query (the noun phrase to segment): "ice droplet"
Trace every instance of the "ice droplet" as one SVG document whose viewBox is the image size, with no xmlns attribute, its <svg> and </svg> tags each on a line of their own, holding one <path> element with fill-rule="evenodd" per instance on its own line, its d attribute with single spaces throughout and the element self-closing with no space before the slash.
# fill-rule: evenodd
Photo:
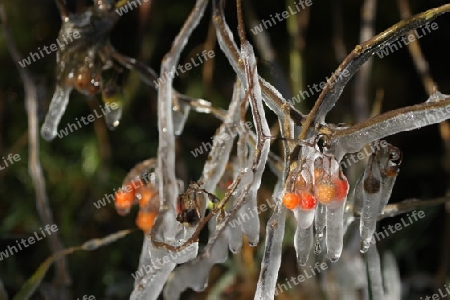
<svg viewBox="0 0 450 300">
<path fill-rule="evenodd" d="M 45 120 L 41 128 L 41 135 L 44 140 L 50 141 L 54 139 L 57 134 L 57 128 L 69 102 L 69 97 L 73 87 L 57 85 L 50 104 L 49 109 L 46 115 Z"/>
<path fill-rule="evenodd" d="M 105 108 L 105 112 L 104 119 L 105 117 L 105 122 L 109 130 L 114 130 L 119 125 L 122 114 L 122 108 L 123 107 L 119 106 L 115 109 L 109 106 L 106 110 Z"/>
</svg>

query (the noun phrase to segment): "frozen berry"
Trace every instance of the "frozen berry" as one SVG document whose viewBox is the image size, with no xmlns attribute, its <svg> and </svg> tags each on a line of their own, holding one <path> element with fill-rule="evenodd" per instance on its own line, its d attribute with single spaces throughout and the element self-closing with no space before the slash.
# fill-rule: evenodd
<svg viewBox="0 0 450 300">
<path fill-rule="evenodd" d="M 287 209 L 292 209 L 296 208 L 299 204 L 300 200 L 299 197 L 295 194 L 291 193 L 287 193 L 283 196 L 282 200 L 284 205 Z"/>
<path fill-rule="evenodd" d="M 134 188 L 130 185 L 129 184 L 126 188 L 122 187 L 115 195 L 115 206 L 117 211 L 121 214 L 127 214 L 134 202 L 135 196 L 135 192 Z"/>
<path fill-rule="evenodd" d="M 317 200 L 323 204 L 328 204 L 335 199 L 336 195 L 336 186 L 332 183 L 328 181 L 322 181 L 320 182 L 315 184 L 314 191 L 315 196 Z"/>
<path fill-rule="evenodd" d="M 346 197 L 349 189 L 349 185 L 347 181 L 348 180 L 342 179 L 337 179 L 339 180 L 335 180 L 334 183 L 336 187 L 336 194 L 335 196 L 336 200 L 341 201 L 343 201 Z"/>
<path fill-rule="evenodd" d="M 155 219 L 157 215 L 157 213 L 153 212 L 146 212 L 140 211 L 137 216 L 136 220 L 136 224 L 144 233 L 148 233 L 153 226 L 154 224 Z"/>
<path fill-rule="evenodd" d="M 301 192 L 299 195 L 301 204 L 301 208 L 304 210 L 309 210 L 315 208 L 317 201 L 314 196 L 309 193 L 305 192 Z"/>
</svg>

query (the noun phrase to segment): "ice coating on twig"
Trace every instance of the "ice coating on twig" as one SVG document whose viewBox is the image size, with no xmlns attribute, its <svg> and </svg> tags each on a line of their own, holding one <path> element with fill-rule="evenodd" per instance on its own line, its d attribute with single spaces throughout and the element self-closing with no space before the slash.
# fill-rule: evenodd
<svg viewBox="0 0 450 300">
<path fill-rule="evenodd" d="M 253 181 L 250 187 L 247 200 L 243 205 L 242 210 L 252 210 L 257 209 L 257 201 L 256 196 L 261 183 L 261 178 L 266 166 L 271 140 L 264 138 L 270 136 L 270 130 L 265 115 L 262 99 L 261 89 L 259 83 L 259 77 L 257 69 L 256 60 L 253 48 L 247 40 L 242 46 L 241 53 L 241 57 L 243 61 L 245 70 L 246 80 L 244 84 L 246 92 L 249 92 L 249 101 L 257 134 L 257 146 L 255 150 L 255 159 L 253 163 L 252 170 L 254 172 Z M 256 212 L 248 221 L 242 223 L 243 232 L 246 234 L 250 245 L 256 246 L 259 240 L 259 217 Z"/>
<path fill-rule="evenodd" d="M 277 281 L 277 275 L 281 264 L 282 252 L 282 244 L 284 236 L 285 227 L 286 209 L 278 198 L 276 207 L 268 222 L 266 227 L 265 248 L 261 264 L 261 269 L 257 285 L 257 288 L 254 299 L 259 300 L 274 299 L 275 290 Z M 273 195 L 279 195 L 283 185 L 283 178 L 280 176 L 274 190 Z"/>
<path fill-rule="evenodd" d="M 241 82 L 245 82 L 245 73 L 239 65 L 238 60 L 239 59 L 236 54 L 239 53 L 236 45 L 234 41 L 233 34 L 225 20 L 222 8 L 215 2 L 219 1 L 213 1 L 214 7 L 214 16 L 213 20 L 216 27 L 216 34 L 217 40 L 221 49 L 227 57 L 230 64 L 231 65 L 241 81 Z M 263 93 L 264 99 L 266 105 L 279 116 L 283 114 L 282 110 L 280 109 L 279 105 L 272 100 L 269 95 Z M 279 99 L 283 99 L 283 102 L 286 102 L 282 96 L 277 89 L 264 80 L 258 76 L 259 79 L 261 79 L 261 83 L 273 94 Z M 219 22 L 217 22 L 215 18 L 218 18 L 223 25 L 223 28 L 221 28 Z M 227 35 L 223 35 L 220 29 L 223 29 Z M 232 45 L 232 50 L 227 47 L 227 45 Z"/>
<path fill-rule="evenodd" d="M 346 153 L 352 153 L 360 151 L 366 144 L 400 132 L 413 130 L 433 124 L 439 123 L 450 118 L 450 99 L 428 102 L 391 111 L 384 114 L 373 117 L 355 126 L 338 131 L 330 143 L 335 150 L 336 157 L 339 161 Z"/>
<path fill-rule="evenodd" d="M 180 267 L 175 270 L 167 283 L 164 294 L 168 299 L 179 299 L 181 292 L 190 287 L 197 291 L 202 291 L 207 287 L 209 271 L 215 263 L 222 263 L 226 261 L 228 257 L 228 245 L 231 216 L 239 209 L 248 193 L 249 186 L 248 182 L 252 177 L 246 176 L 247 183 L 238 187 L 236 193 L 240 195 L 233 207 L 230 214 L 227 214 L 223 220 L 216 225 L 214 218 L 209 224 L 209 228 L 212 235 L 209 239 L 208 243 L 203 250 L 203 252 L 190 262 Z M 254 174 L 250 171 L 244 169 L 240 176 L 247 174 Z M 192 276 L 192 274 L 198 274 L 200 271 L 200 276 Z"/>
<path fill-rule="evenodd" d="M 142 250 L 148 253 L 141 256 L 139 267 L 135 274 L 146 274 L 143 276 L 137 276 L 135 280 L 135 286 L 129 300 L 138 300 L 157 299 L 162 290 L 163 287 L 167 280 L 167 278 L 172 272 L 177 264 L 184 263 L 196 256 L 198 249 L 198 243 L 194 243 L 179 252 L 167 251 L 165 249 L 155 248 L 146 236 Z"/>
<path fill-rule="evenodd" d="M 381 271 L 381 266 L 379 254 L 375 244 L 372 244 L 369 248 L 367 252 L 365 253 L 366 263 L 367 272 L 368 276 L 368 280 L 370 287 L 368 287 L 370 295 L 368 299 L 385 299 L 384 294 L 383 283 Z"/>
<path fill-rule="evenodd" d="M 61 119 L 67 107 L 69 100 L 70 94 L 73 88 L 69 86 L 65 86 L 57 85 L 51 101 L 49 109 L 46 115 L 45 120 L 41 128 L 41 135 L 45 140 L 50 141 L 56 137 L 57 133 L 57 129 Z"/>
<path fill-rule="evenodd" d="M 129 299 L 156 299 L 160 293 L 167 277 L 173 270 L 177 263 L 183 263 L 185 262 L 198 252 L 198 243 L 191 244 L 189 247 L 177 252 L 172 252 L 161 249 L 155 249 L 152 245 L 147 236 L 145 236 L 138 269 L 135 273 L 136 275 L 135 280 L 135 284 L 139 287 L 139 284 L 144 284 L 146 287 L 142 293 L 138 293 L 139 289 L 135 289 Z"/>
<path fill-rule="evenodd" d="M 381 185 L 382 180 L 380 170 L 375 158 L 373 154 L 370 158 L 368 163 L 364 172 L 364 177 L 362 181 L 362 188 L 363 204 L 361 214 L 360 224 L 361 246 L 361 252 L 363 253 L 367 251 L 372 243 L 373 235 L 375 233 L 378 217 L 380 213 L 380 205 L 382 192 Z"/>
<path fill-rule="evenodd" d="M 173 109 L 173 117 L 174 131 L 176 136 L 181 135 L 188 117 L 190 110 L 190 105 L 187 103 L 183 103 L 185 102 L 178 101 L 178 107 Z"/>
<path fill-rule="evenodd" d="M 231 186 L 236 184 L 237 186 L 231 197 L 232 205 L 227 208 L 227 213 L 224 218 L 216 225 L 217 219 L 213 219 L 209 222 L 208 227 L 211 233 L 208 243 L 203 252 L 192 261 L 186 264 L 174 271 L 169 279 L 164 292 L 168 299 L 178 299 L 182 291 L 189 287 L 198 291 L 202 290 L 207 286 L 208 278 L 208 273 L 214 264 L 225 262 L 228 256 L 228 247 L 235 247 L 239 250 L 242 242 L 241 228 L 238 226 L 233 228 L 230 221 L 238 216 L 237 211 L 242 208 L 243 203 L 248 194 L 249 187 L 255 179 L 251 168 L 241 168 L 242 165 L 248 165 L 249 161 L 247 156 L 248 152 L 242 149 L 237 153 L 242 156 L 235 162 L 238 166 L 235 174 L 235 178 Z M 219 178 L 210 175 L 204 177 L 206 180 L 206 187 L 215 181 L 217 183 Z M 201 276 L 194 277 L 190 275 L 197 272 L 201 269 Z M 241 148 L 246 148 L 246 138 L 242 142 Z M 230 238 L 239 238 L 240 241 L 235 240 L 230 244 Z M 242 136 L 246 137 L 248 135 L 244 132 Z M 230 234 L 232 230 L 235 234 Z M 223 163 L 227 162 L 224 159 Z"/>
<path fill-rule="evenodd" d="M 172 100 L 173 92 L 172 86 L 173 80 L 172 76 L 168 76 L 167 80 L 163 81 L 158 90 L 158 129 L 159 135 L 157 176 L 159 180 L 159 193 L 162 203 L 160 211 L 151 232 L 152 241 L 157 241 L 175 245 L 179 244 L 191 236 L 196 228 L 185 229 L 176 219 L 176 212 L 177 200 L 179 193 L 178 183 L 175 173 L 175 137 L 174 132 Z M 204 0 L 197 0 L 195 6 L 184 25 L 182 29 L 173 42 L 171 50 L 164 58 L 161 67 L 161 74 L 169 74 L 170 71 L 174 70 L 179 60 L 180 54 L 184 47 L 188 41 L 191 34 L 201 20 L 208 1 Z M 151 274 L 148 281 L 145 277 L 136 284 L 132 294 L 133 299 L 140 299 L 144 293 L 151 293 L 151 296 L 146 296 L 145 299 L 155 299 L 160 295 L 153 290 L 157 290 L 161 291 L 163 286 L 176 264 L 174 263 L 170 263 L 163 265 L 161 272 L 158 272 L 158 276 Z M 163 249 L 155 249 L 153 246 L 149 248 L 150 253 L 150 257 L 160 257 L 161 253 L 168 256 L 169 252 Z M 191 252 L 191 257 L 195 257 L 196 251 Z M 155 289 L 150 287 L 156 285 Z"/>
<path fill-rule="evenodd" d="M 189 287 L 196 291 L 202 291 L 208 286 L 208 276 L 213 264 L 225 262 L 228 257 L 228 250 L 227 243 L 228 237 L 225 231 L 223 234 L 219 235 L 209 251 L 201 253 L 193 260 L 179 267 L 173 272 L 168 281 L 164 290 L 164 298 L 169 300 L 173 299 L 174 300 L 179 299 L 182 292 Z"/>
<path fill-rule="evenodd" d="M 222 136 L 227 133 L 227 129 L 231 128 L 239 123 L 241 97 L 240 96 L 241 89 L 239 83 L 235 83 L 232 97 L 227 114 L 225 118 L 213 140 L 213 145 L 207 160 L 205 163 L 201 177 L 199 181 L 203 182 L 203 186 L 206 190 L 211 191 L 216 187 L 225 170 L 226 164 L 229 160 L 230 153 L 233 146 L 233 138 L 224 139 Z"/>
</svg>

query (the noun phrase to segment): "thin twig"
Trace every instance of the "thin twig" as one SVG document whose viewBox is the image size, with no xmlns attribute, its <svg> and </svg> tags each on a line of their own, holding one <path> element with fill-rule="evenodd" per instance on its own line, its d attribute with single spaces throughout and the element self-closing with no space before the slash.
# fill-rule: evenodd
<svg viewBox="0 0 450 300">
<path fill-rule="evenodd" d="M 369 94 L 368 96 L 370 74 L 372 67 L 372 60 L 368 60 L 367 63 L 362 66 L 355 79 L 354 91 L 353 110 L 356 122 L 361 122 L 369 117 Z M 375 30 L 375 21 L 377 0 L 365 0 L 361 12 L 361 18 L 360 41 L 361 44 L 374 36 Z"/>
<path fill-rule="evenodd" d="M 37 110 L 37 88 L 33 79 L 28 70 L 19 66 L 18 62 L 22 60 L 21 56 L 10 33 L 6 14 L 3 3 L 0 4 L 0 17 L 2 21 L 2 26 L 7 46 L 16 67 L 23 82 L 25 95 L 25 103 L 28 116 L 28 130 L 29 152 L 29 171 L 36 194 L 36 203 L 38 214 L 43 225 L 54 224 L 52 211 L 48 200 L 48 196 L 46 191 L 45 180 L 42 170 L 39 157 L 39 136 Z M 70 284 L 71 280 L 67 265 L 67 261 L 63 258 L 56 261 L 56 267 L 55 282 L 58 284 Z M 49 237 L 49 245 L 53 254 L 62 250 L 63 246 L 60 240 L 59 233 L 57 232 Z"/>
<path fill-rule="evenodd" d="M 429 70 L 429 66 L 424 56 L 419 43 L 416 39 L 408 44 L 408 49 L 410 53 L 413 60 L 415 66 L 422 79 L 423 84 L 428 94 L 431 95 L 435 92 L 436 84 L 431 75 Z M 408 0 L 397 0 L 402 19 L 407 19 L 411 17 L 411 11 L 409 5 Z M 411 31 L 407 34 L 411 34 L 415 35 L 414 31 Z"/>
</svg>

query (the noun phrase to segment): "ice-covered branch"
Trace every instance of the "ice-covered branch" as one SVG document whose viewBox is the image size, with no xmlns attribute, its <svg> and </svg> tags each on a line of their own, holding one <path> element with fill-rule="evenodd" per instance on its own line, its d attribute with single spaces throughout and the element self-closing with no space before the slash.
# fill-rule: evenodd
<svg viewBox="0 0 450 300">
<path fill-rule="evenodd" d="M 433 95 L 424 103 L 393 110 L 374 117 L 350 127 L 336 130 L 329 143 L 333 149 L 337 159 L 339 160 L 347 153 L 353 153 L 359 151 L 367 144 L 374 141 L 400 132 L 413 130 L 433 124 L 439 123 L 450 118 L 450 98 L 437 92 Z"/>
</svg>

